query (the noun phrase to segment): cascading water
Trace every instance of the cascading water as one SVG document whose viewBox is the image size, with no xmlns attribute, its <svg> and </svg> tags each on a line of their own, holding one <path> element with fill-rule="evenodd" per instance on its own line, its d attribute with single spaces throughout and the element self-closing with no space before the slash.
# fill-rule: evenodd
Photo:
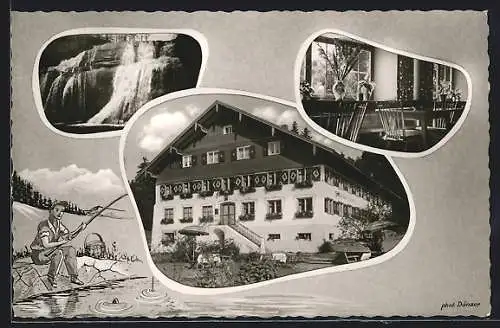
<svg viewBox="0 0 500 328">
<path fill-rule="evenodd" d="M 68 59 L 61 60 L 57 65 L 40 67 L 40 92 L 45 113 L 48 120 L 62 129 L 69 129 L 91 127 L 102 125 L 121 127 L 140 107 L 150 100 L 173 91 L 194 87 L 197 79 L 184 72 L 193 70 L 184 68 L 178 54 L 191 57 L 194 53 L 183 50 L 176 54 L 176 39 L 164 41 L 121 41 L 102 43 L 86 49 Z M 180 49 L 186 49 L 186 44 L 184 40 Z"/>
<path fill-rule="evenodd" d="M 155 65 L 154 52 L 154 45 L 150 42 L 140 42 L 136 49 L 133 43 L 128 43 L 122 55 L 121 64 L 116 71 L 113 82 L 113 92 L 110 101 L 102 108 L 100 112 L 87 121 L 89 123 L 116 123 L 121 119 L 128 119 L 136 110 L 150 99 L 152 76 Z"/>
</svg>

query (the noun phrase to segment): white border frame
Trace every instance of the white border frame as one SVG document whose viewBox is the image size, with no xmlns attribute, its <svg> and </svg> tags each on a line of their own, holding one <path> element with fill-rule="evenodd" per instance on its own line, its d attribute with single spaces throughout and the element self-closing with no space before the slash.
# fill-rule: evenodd
<svg viewBox="0 0 500 328">
<path fill-rule="evenodd" d="M 111 34 L 115 33 L 124 34 L 137 34 L 141 33 L 158 34 L 182 34 L 190 36 L 197 41 L 201 49 L 202 58 L 197 81 L 195 88 L 199 87 L 206 68 L 209 54 L 209 49 L 207 40 L 203 34 L 195 30 L 189 29 L 162 29 L 140 28 L 122 28 L 116 27 L 94 28 L 81 28 L 68 30 L 54 35 L 43 44 L 38 53 L 35 60 L 32 77 L 32 90 L 36 107 L 39 115 L 43 123 L 53 132 L 62 136 L 79 139 L 108 138 L 113 137 L 117 137 L 121 135 L 125 128 L 119 130 L 111 131 L 80 134 L 64 132 L 58 129 L 51 124 L 45 115 L 41 94 L 39 78 L 39 64 L 41 56 L 50 43 L 59 38 L 66 36 L 92 34 Z"/>
<path fill-rule="evenodd" d="M 461 127 L 467 116 L 471 106 L 472 88 L 472 83 L 469 73 L 461 66 L 441 60 L 423 56 L 392 48 L 369 40 L 350 33 L 335 29 L 322 29 L 310 35 L 302 44 L 299 50 L 295 63 L 294 88 L 298 111 L 303 119 L 317 132 L 326 137 L 350 147 L 357 148 L 361 150 L 390 156 L 406 158 L 418 158 L 426 156 L 441 148 Z M 468 91 L 466 103 L 463 113 L 451 130 L 437 143 L 426 150 L 419 152 L 404 152 L 388 150 L 369 146 L 342 138 L 320 126 L 311 119 L 304 109 L 302 103 L 300 93 L 300 70 L 307 50 L 311 43 L 318 37 L 327 33 L 339 34 L 364 43 L 395 54 L 402 55 L 420 60 L 446 65 L 456 69 L 463 73 L 467 81 Z"/>
<path fill-rule="evenodd" d="M 392 159 L 388 156 L 383 154 L 389 162 L 395 171 L 403 185 L 407 195 L 410 212 L 409 224 L 406 233 L 398 244 L 388 252 L 378 257 L 364 261 L 299 273 L 270 280 L 241 286 L 217 288 L 203 288 L 187 286 L 179 283 L 167 277 L 157 268 L 152 259 L 147 243 L 143 226 L 136 202 L 129 186 L 125 168 L 124 151 L 128 134 L 135 122 L 139 120 L 144 113 L 153 108 L 167 101 L 179 98 L 197 95 L 219 94 L 226 95 L 237 95 L 261 99 L 296 108 L 296 103 L 273 97 L 237 90 L 210 88 L 199 88 L 179 91 L 152 100 L 136 111 L 124 127 L 119 143 L 119 160 L 121 176 L 132 203 L 138 223 L 147 259 L 146 260 L 154 276 L 164 285 L 168 288 L 180 293 L 192 295 L 213 295 L 232 294 L 253 289 L 261 288 L 270 285 L 286 281 L 321 275 L 330 273 L 354 270 L 368 267 L 385 262 L 395 256 L 405 248 L 409 241 L 413 233 L 416 220 L 416 213 L 413 198 L 408 184 Z"/>
</svg>

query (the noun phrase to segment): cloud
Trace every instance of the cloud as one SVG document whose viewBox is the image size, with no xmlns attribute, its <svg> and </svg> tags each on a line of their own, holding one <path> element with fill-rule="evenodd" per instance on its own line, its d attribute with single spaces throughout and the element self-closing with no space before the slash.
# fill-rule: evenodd
<svg viewBox="0 0 500 328">
<path fill-rule="evenodd" d="M 296 110 L 289 109 L 285 110 L 279 110 L 272 106 L 267 106 L 265 107 L 258 107 L 253 110 L 252 114 L 256 116 L 264 119 L 275 124 L 280 125 L 286 124 L 291 126 L 291 125 L 295 120 L 299 126 L 305 125 L 302 119 Z"/>
<path fill-rule="evenodd" d="M 22 177 L 32 182 L 36 189 L 40 191 L 43 195 L 56 199 L 71 201 L 84 208 L 89 208 L 99 204 L 107 203 L 121 194 L 125 192 L 121 179 L 110 169 L 100 169 L 96 173 L 84 168 L 79 168 L 75 163 L 57 170 L 53 170 L 46 168 L 31 170 L 25 169 L 18 174 Z"/>
<path fill-rule="evenodd" d="M 154 115 L 139 134 L 139 147 L 150 152 L 155 152 L 159 151 L 170 141 L 191 123 L 193 117 L 199 114 L 201 109 L 199 107 L 192 105 L 186 105 L 184 109 L 173 112 L 169 111 Z"/>
</svg>

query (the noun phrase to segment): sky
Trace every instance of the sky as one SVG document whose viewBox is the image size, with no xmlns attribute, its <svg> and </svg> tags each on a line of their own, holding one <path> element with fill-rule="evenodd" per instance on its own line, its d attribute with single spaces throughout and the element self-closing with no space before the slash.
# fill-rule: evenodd
<svg viewBox="0 0 500 328">
<path fill-rule="evenodd" d="M 297 110 L 293 107 L 254 97 L 223 94 L 204 94 L 187 96 L 168 101 L 151 108 L 147 111 L 134 123 L 126 137 L 124 153 L 124 162 L 128 180 L 133 179 L 137 171 L 137 165 L 141 162 L 143 157 L 151 160 L 198 116 L 216 100 L 232 105 L 278 125 L 285 124 L 291 125 L 293 121 L 297 121 L 300 130 L 307 126 Z M 332 141 L 315 132 L 308 126 L 313 139 L 350 157 L 356 158 L 361 155 L 361 151 L 340 144 Z"/>
<path fill-rule="evenodd" d="M 14 102 L 11 114 L 12 120 L 12 146 L 11 155 L 14 169 L 22 176 L 32 182 L 39 191 L 49 197 L 71 201 L 83 208 L 89 208 L 101 204 L 106 204 L 126 191 L 120 173 L 118 153 L 119 137 L 107 138 L 79 139 L 62 136 L 50 130 L 41 120 L 35 106 L 26 106 L 26 102 Z M 120 201 L 121 208 L 125 209 L 128 215 L 133 215 L 132 207 L 130 201 Z"/>
</svg>

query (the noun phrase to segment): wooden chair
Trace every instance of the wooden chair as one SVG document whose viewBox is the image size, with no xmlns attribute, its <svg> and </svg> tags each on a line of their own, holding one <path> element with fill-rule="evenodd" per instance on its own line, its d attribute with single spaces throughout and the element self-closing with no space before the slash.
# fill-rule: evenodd
<svg viewBox="0 0 500 328">
<path fill-rule="evenodd" d="M 443 130 L 447 131 L 453 127 L 461 116 L 465 107 L 465 102 L 459 101 L 450 101 L 440 105 L 439 107 L 437 102 L 434 102 L 433 111 L 434 114 L 439 114 L 440 110 L 443 114 L 442 116 L 432 119 L 431 124 L 428 128 L 432 130 Z"/>
<path fill-rule="evenodd" d="M 408 128 L 405 123 L 405 118 L 404 114 L 409 110 L 416 110 L 413 108 L 377 108 L 376 110 L 382 123 L 383 131 L 382 139 L 387 142 L 386 147 L 391 150 L 393 143 L 402 144 L 404 151 L 407 151 L 408 141 L 415 137 L 422 137 L 422 131 L 415 128 Z"/>
<path fill-rule="evenodd" d="M 367 102 L 354 102 L 344 106 L 342 113 L 336 113 L 333 129 L 334 133 L 339 136 L 348 140 L 356 142 L 358 138 L 359 131 L 366 113 Z"/>
</svg>

